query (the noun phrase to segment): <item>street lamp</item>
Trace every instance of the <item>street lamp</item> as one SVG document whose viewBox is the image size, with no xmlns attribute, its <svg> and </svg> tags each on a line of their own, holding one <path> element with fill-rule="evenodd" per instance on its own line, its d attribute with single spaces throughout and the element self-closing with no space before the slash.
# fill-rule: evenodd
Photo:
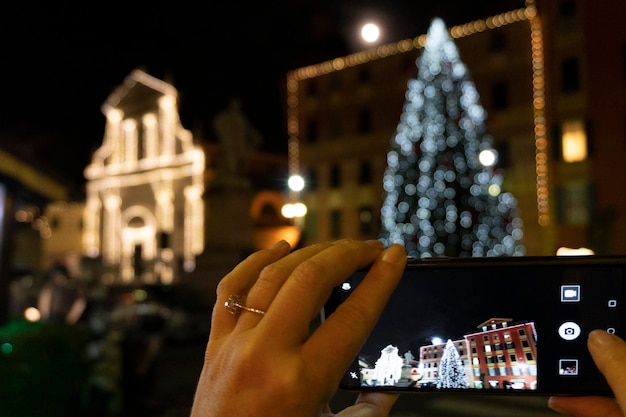
<svg viewBox="0 0 626 417">
<path fill-rule="evenodd" d="M 305 204 L 298 201 L 299 192 L 303 190 L 305 186 L 305 180 L 301 175 L 295 174 L 290 176 L 287 183 L 290 190 L 290 201 L 296 201 L 287 203 L 281 208 L 281 214 L 286 218 L 292 219 L 293 218 L 303 218 L 307 212 L 307 208 Z"/>
<path fill-rule="evenodd" d="M 290 190 L 295 192 L 299 192 L 303 190 L 305 186 L 305 181 L 303 177 L 297 174 L 289 177 L 288 182 L 288 186 Z"/>
</svg>

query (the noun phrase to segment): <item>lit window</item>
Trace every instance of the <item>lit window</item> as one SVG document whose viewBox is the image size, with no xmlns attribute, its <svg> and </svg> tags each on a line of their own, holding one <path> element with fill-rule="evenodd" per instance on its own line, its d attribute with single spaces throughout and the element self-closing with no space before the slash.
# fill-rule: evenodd
<svg viewBox="0 0 626 417">
<path fill-rule="evenodd" d="M 575 162 L 584 161 L 587 157 L 587 137 L 584 122 L 580 120 L 574 120 L 563 123 L 562 130 L 561 144 L 562 152 L 562 157 L 565 162 Z"/>
</svg>

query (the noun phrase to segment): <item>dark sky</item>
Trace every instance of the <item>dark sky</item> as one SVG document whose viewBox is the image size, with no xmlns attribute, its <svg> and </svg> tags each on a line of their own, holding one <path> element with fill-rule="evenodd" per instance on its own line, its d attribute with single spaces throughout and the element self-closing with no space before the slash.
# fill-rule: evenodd
<svg viewBox="0 0 626 417">
<path fill-rule="evenodd" d="M 398 1 L 370 0 L 279 0 L 268 2 L 245 0 L 203 2 L 186 0 L 162 1 L 111 0 L 106 2 L 76 1 L 47 1 L 5 2 L 0 7 L 0 78 L 2 82 L 0 97 L 0 147 L 20 148 L 19 152 L 45 160 L 44 164 L 63 171 L 72 178 L 82 179 L 82 170 L 102 140 L 105 120 L 99 108 L 107 97 L 134 68 L 141 68 L 154 76 L 172 83 L 179 90 L 179 110 L 183 126 L 211 140 L 211 118 L 235 96 L 241 100 L 244 112 L 263 137 L 265 149 L 282 151 L 286 149 L 283 84 L 288 70 L 319 62 L 364 48 L 355 41 L 359 22 L 366 19 L 377 19 L 383 26 L 383 44 L 424 34 L 432 17 L 441 16 L 449 26 L 524 5 L 521 0 L 449 0 L 444 8 L 441 0 Z"/>
</svg>

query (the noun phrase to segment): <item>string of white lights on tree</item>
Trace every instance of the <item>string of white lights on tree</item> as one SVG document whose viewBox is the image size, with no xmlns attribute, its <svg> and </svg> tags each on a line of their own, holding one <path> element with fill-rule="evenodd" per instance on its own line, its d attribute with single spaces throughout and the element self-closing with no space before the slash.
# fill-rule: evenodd
<svg viewBox="0 0 626 417">
<path fill-rule="evenodd" d="M 525 247 L 520 243 L 523 236 L 522 223 L 517 211 L 517 202 L 513 195 L 502 190 L 503 180 L 502 171 L 494 166 L 497 153 L 491 146 L 491 137 L 486 134 L 486 113 L 479 101 L 479 95 L 466 67 L 461 60 L 456 46 L 441 19 L 434 19 L 428 32 L 424 50 L 418 61 L 419 72 L 417 78 L 409 81 L 404 110 L 387 156 L 387 168 L 383 179 L 384 201 L 381 213 L 382 230 L 380 238 L 385 244 L 402 243 L 411 257 L 452 256 L 458 257 L 507 256 L 525 255 Z"/>
</svg>

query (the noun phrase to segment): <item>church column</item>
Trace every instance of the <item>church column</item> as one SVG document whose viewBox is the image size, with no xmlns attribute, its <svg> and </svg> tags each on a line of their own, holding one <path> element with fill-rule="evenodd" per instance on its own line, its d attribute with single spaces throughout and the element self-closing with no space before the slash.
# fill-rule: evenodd
<svg viewBox="0 0 626 417">
<path fill-rule="evenodd" d="M 175 133 L 176 125 L 175 121 L 176 105 L 174 97 L 166 95 L 159 99 L 159 116 L 161 140 L 161 148 L 159 154 L 162 155 L 174 155 L 176 150 L 175 141 Z"/>
</svg>

